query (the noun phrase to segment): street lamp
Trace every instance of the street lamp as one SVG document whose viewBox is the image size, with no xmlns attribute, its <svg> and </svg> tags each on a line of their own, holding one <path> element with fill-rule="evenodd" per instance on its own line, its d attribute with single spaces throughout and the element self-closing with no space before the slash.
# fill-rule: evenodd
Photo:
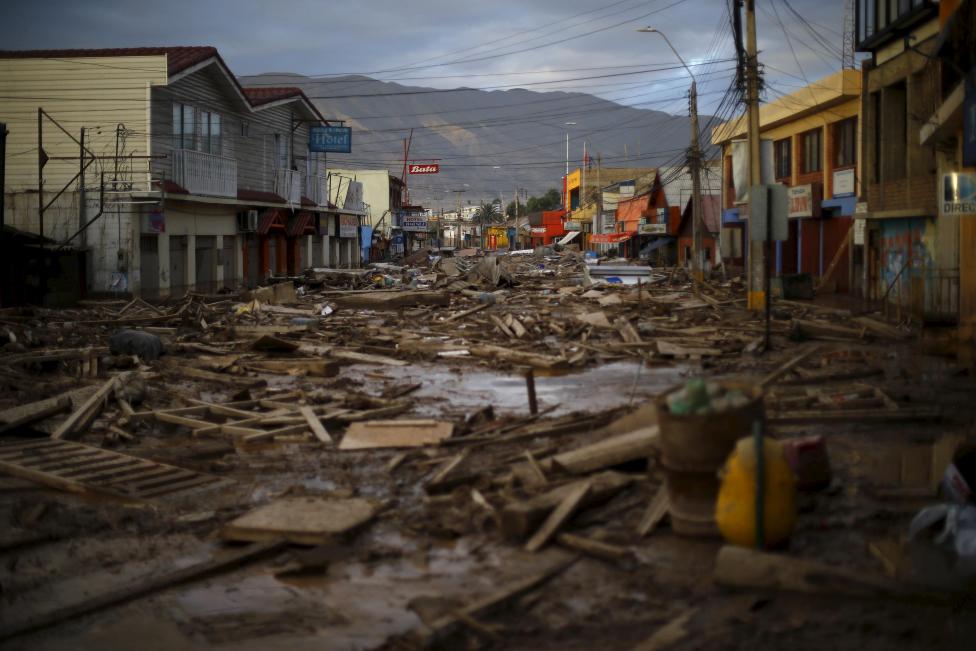
<svg viewBox="0 0 976 651">
<path fill-rule="evenodd" d="M 656 28 L 644 27 L 636 31 L 644 33 L 657 33 L 663 38 L 691 78 L 689 113 L 691 118 L 691 146 L 688 158 L 689 169 L 692 179 L 692 214 L 693 248 L 692 271 L 694 279 L 699 282 L 703 279 L 702 212 L 701 185 L 700 179 L 701 153 L 699 141 L 699 129 L 697 103 L 697 85 L 695 76 L 665 34 Z"/>
<path fill-rule="evenodd" d="M 569 171 L 569 128 L 566 131 L 566 164 L 565 173 L 568 178 Z M 576 126 L 577 122 L 564 122 L 565 126 L 569 127 L 572 126 Z"/>
</svg>

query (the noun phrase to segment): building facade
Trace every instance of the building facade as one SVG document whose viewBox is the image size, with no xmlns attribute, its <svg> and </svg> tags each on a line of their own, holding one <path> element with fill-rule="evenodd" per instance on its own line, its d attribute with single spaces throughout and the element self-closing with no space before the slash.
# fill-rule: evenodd
<svg viewBox="0 0 976 651">
<path fill-rule="evenodd" d="M 5 197 L 8 218 L 23 230 L 39 233 L 85 251 L 87 291 L 163 296 L 256 284 L 274 275 L 294 275 L 309 266 L 331 264 L 336 257 L 332 238 L 338 237 L 338 211 L 328 200 L 324 156 L 308 152 L 308 127 L 325 121 L 299 88 L 243 88 L 212 46 L 110 50 L 0 52 L 0 85 L 6 97 L 0 119 L 10 124 L 14 151 L 36 152 L 9 161 Z"/>
<path fill-rule="evenodd" d="M 843 70 L 760 107 L 760 134 L 766 145 L 764 166 L 772 173 L 767 181 L 786 185 L 789 199 L 788 240 L 777 243 L 768 267 L 773 275 L 810 273 L 822 287 L 830 286 L 840 291 L 849 291 L 856 276 L 854 271 L 860 262 L 854 246 L 853 218 L 856 208 L 861 155 L 859 147 L 861 75 L 857 70 Z M 745 137 L 746 121 L 743 116 L 714 128 L 711 143 L 721 146 L 723 165 L 722 201 L 725 229 L 723 254 L 735 262 L 748 251 L 747 230 L 741 226 L 748 217 L 748 163 Z"/>
</svg>

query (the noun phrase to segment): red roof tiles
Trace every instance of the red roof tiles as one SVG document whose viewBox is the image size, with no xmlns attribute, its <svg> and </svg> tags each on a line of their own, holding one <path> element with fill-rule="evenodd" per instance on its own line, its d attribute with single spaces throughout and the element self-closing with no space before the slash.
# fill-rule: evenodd
<svg viewBox="0 0 976 651">
<path fill-rule="evenodd" d="M 173 75 L 207 59 L 219 56 L 216 48 L 211 46 L 174 46 L 169 47 L 108 48 L 88 49 L 35 50 L 7 51 L 0 50 L 0 58 L 6 59 L 17 58 L 75 58 L 98 57 L 119 57 L 167 55 L 168 74 Z"/>
</svg>

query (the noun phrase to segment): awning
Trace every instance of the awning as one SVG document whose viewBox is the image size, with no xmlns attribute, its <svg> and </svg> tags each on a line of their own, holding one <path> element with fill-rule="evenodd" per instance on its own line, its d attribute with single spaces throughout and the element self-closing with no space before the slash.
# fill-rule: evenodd
<svg viewBox="0 0 976 651">
<path fill-rule="evenodd" d="M 839 209 L 839 216 L 851 216 L 854 214 L 856 202 L 856 196 L 825 199 L 821 202 L 821 207 L 824 209 Z"/>
<path fill-rule="evenodd" d="M 607 244 L 618 244 L 628 240 L 635 234 L 632 232 L 618 232 L 614 233 L 591 234 L 590 243 Z"/>
<path fill-rule="evenodd" d="M 261 214 L 257 231 L 258 235 L 267 235 L 271 229 L 281 230 L 285 230 L 289 211 L 285 209 L 272 208 L 265 211 Z"/>
<path fill-rule="evenodd" d="M 580 231 L 572 231 L 558 241 L 558 244 L 563 245 L 567 244 L 580 234 Z"/>
<path fill-rule="evenodd" d="M 314 234 L 314 217 L 312 213 L 308 211 L 301 211 L 290 220 L 286 231 L 288 236 L 295 237 L 305 234 Z"/>
</svg>

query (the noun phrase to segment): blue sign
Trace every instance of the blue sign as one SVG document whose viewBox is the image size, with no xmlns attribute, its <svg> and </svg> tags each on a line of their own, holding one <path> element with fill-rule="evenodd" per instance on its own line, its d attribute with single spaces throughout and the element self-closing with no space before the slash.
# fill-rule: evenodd
<svg viewBox="0 0 976 651">
<path fill-rule="evenodd" d="M 341 153 L 351 153 L 351 127 L 333 126 L 311 126 L 309 130 L 309 140 L 308 147 L 310 152 Z"/>
<path fill-rule="evenodd" d="M 963 167 L 976 167 L 976 67 L 974 67 L 966 80 L 963 110 Z"/>
</svg>

